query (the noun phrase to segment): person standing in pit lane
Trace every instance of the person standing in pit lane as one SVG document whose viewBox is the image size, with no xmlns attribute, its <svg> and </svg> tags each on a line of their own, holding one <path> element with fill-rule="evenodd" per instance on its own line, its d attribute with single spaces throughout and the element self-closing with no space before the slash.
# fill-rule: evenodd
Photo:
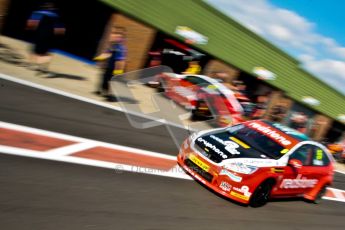
<svg viewBox="0 0 345 230">
<path fill-rule="evenodd" d="M 116 99 L 110 91 L 109 83 L 113 75 L 114 76 L 119 75 L 124 73 L 126 62 L 126 56 L 127 50 L 124 44 L 125 38 L 125 29 L 121 27 L 114 27 L 111 32 L 109 40 L 110 44 L 108 49 L 103 53 L 94 58 L 95 61 L 106 61 L 106 65 L 104 71 L 102 75 L 102 79 L 100 89 L 96 91 L 96 93 L 105 96 L 110 101 L 115 101 Z"/>
<path fill-rule="evenodd" d="M 48 73 L 48 66 L 51 61 L 51 56 L 49 50 L 53 47 L 55 35 L 60 35 L 65 33 L 65 29 L 61 23 L 60 24 L 59 16 L 56 12 L 56 8 L 52 2 L 47 2 L 41 5 L 41 9 L 32 13 L 31 16 L 27 22 L 27 29 L 34 31 L 34 37 L 32 53 L 29 61 L 33 64 L 33 68 L 39 72 L 37 73 Z"/>
</svg>

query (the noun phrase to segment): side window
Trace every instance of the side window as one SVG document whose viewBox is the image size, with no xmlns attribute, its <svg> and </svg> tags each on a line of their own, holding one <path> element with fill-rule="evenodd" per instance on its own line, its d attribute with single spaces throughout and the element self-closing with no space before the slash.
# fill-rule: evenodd
<svg viewBox="0 0 345 230">
<path fill-rule="evenodd" d="M 189 82 L 193 84 L 197 84 L 197 82 L 195 78 L 196 77 L 190 76 L 188 76 L 184 78 L 184 80 Z"/>
<path fill-rule="evenodd" d="M 330 161 L 330 160 L 325 152 L 320 148 L 315 146 L 315 150 L 312 158 L 312 162 L 311 162 L 313 166 L 325 166 L 329 165 Z"/>
<path fill-rule="evenodd" d="M 200 78 L 193 76 L 188 76 L 183 79 L 195 85 L 205 86 L 205 85 L 209 84 L 208 82 Z"/>
<path fill-rule="evenodd" d="M 296 159 L 301 161 L 303 165 L 310 165 L 310 160 L 313 155 L 314 146 L 312 145 L 306 144 L 297 149 L 290 155 L 290 159 Z"/>
</svg>

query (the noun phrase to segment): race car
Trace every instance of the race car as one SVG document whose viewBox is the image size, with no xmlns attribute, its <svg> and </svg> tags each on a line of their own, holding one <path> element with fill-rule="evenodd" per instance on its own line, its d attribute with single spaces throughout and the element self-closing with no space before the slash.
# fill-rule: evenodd
<svg viewBox="0 0 345 230">
<path fill-rule="evenodd" d="M 164 92 L 166 96 L 179 104 L 192 111 L 192 119 L 215 118 L 220 126 L 226 126 L 230 124 L 238 123 L 243 121 L 243 116 L 244 111 L 234 92 L 215 79 L 202 75 L 182 75 L 171 73 L 162 73 L 156 77 L 155 81 L 149 83 L 152 86 L 156 86 L 160 92 Z"/>
<path fill-rule="evenodd" d="M 307 136 L 283 125 L 263 120 L 252 120 L 228 127 L 194 133 L 184 141 L 177 158 L 180 166 L 196 180 L 221 195 L 241 203 L 257 207 L 262 206 L 268 202 L 270 198 L 299 197 L 318 203 L 333 180 L 333 167 L 334 160 L 332 156 L 322 144 L 309 140 Z"/>
<path fill-rule="evenodd" d="M 343 154 L 345 150 L 345 145 L 341 143 L 330 143 L 326 145 L 326 146 L 329 151 L 333 156 L 335 159 L 341 161 L 343 157 Z"/>
</svg>

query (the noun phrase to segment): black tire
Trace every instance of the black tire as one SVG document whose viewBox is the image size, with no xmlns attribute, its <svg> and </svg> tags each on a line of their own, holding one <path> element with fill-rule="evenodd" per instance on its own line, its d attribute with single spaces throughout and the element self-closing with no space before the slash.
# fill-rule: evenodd
<svg viewBox="0 0 345 230">
<path fill-rule="evenodd" d="M 213 119 L 213 117 L 211 113 L 212 112 L 208 112 L 211 114 L 204 114 L 200 112 L 199 108 L 201 103 L 207 103 L 203 100 L 198 100 L 196 104 L 195 109 L 192 110 L 191 113 L 192 111 L 192 115 L 191 117 L 192 121 L 199 121 Z"/>
<path fill-rule="evenodd" d="M 313 203 L 315 204 L 319 204 L 321 202 L 322 198 L 326 193 L 327 189 L 327 186 L 323 186 L 319 191 L 315 199 L 314 201 L 313 199 Z"/>
<path fill-rule="evenodd" d="M 250 206 L 255 207 L 259 207 L 263 206 L 269 201 L 271 192 L 273 185 L 274 184 L 270 181 L 266 181 L 262 183 L 255 189 L 255 190 L 251 197 L 250 202 Z"/>
<path fill-rule="evenodd" d="M 199 121 L 200 119 L 200 117 L 197 113 L 196 109 L 193 109 L 191 112 L 191 120 L 194 121 Z"/>
<path fill-rule="evenodd" d="M 159 93 L 164 93 L 165 91 L 165 87 L 164 89 L 165 85 L 165 83 L 162 79 L 159 83 L 159 87 L 158 85 L 157 90 Z"/>
</svg>

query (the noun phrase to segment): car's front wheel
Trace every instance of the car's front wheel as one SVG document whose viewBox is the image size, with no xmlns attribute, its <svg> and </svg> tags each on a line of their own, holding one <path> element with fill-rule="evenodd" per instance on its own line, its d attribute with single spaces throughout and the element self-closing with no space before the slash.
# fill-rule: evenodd
<svg viewBox="0 0 345 230">
<path fill-rule="evenodd" d="M 158 84 L 157 90 L 159 93 L 163 93 L 167 90 L 165 88 L 166 86 L 166 82 L 164 80 L 160 80 Z"/>
<path fill-rule="evenodd" d="M 253 207 L 260 207 L 264 205 L 269 201 L 270 195 L 272 188 L 273 184 L 269 181 L 264 181 L 266 182 L 261 183 L 255 190 L 251 197 L 250 201 L 250 205 Z"/>
</svg>

